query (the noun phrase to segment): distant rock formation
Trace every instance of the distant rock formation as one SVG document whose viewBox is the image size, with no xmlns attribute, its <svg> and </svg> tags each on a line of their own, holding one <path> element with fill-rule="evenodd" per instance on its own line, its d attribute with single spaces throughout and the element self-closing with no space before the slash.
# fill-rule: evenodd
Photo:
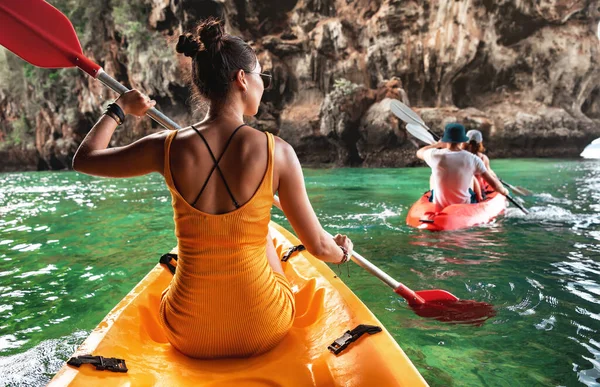
<svg viewBox="0 0 600 387">
<path fill-rule="evenodd" d="M 444 0 L 430 1 L 370 0 L 172 0 L 135 1 L 146 12 L 142 24 L 152 38 L 151 44 L 134 45 L 131 36 L 116 26 L 114 12 L 97 13 L 97 36 L 85 45 L 86 52 L 125 85 L 142 89 L 159 102 L 160 109 L 184 126 L 201 118 L 202 108 L 192 105 L 184 79 L 190 60 L 174 54 L 173 39 L 203 18 L 214 15 L 225 19 L 229 33 L 241 35 L 254 46 L 265 69 L 274 73 L 274 88 L 265 92 L 258 116 L 248 121 L 259 129 L 275 132 L 292 144 L 305 165 L 362 166 L 408 166 L 417 164 L 415 142 L 389 110 L 390 98 L 400 99 L 414 107 L 433 130 L 440 132 L 446 122 L 460 121 L 470 129 L 482 130 L 491 157 L 576 157 L 589 142 L 600 135 L 600 45 L 596 33 L 600 12 L 598 0 Z M 10 95 L 0 84 L 0 146 L 10 135 L 16 121 L 25 120 L 35 128 L 34 145 L 24 143 L 0 149 L 0 169 L 67 169 L 76 148 L 113 94 L 74 70 L 70 70 L 73 78 L 44 91 L 39 99 L 38 84 L 29 84 L 23 95 L 30 99 L 37 93 L 39 109 L 23 118 L 27 98 Z M 131 120 L 112 138 L 115 146 L 160 129 L 148 120 Z M 16 72 L 22 63 L 7 56 L 6 64 Z M 60 7 L 61 0 L 50 1 Z"/>
</svg>

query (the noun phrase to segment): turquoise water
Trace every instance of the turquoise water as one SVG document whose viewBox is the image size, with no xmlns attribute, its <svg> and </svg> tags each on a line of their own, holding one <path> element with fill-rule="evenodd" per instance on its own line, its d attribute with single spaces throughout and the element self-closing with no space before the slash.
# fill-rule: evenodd
<svg viewBox="0 0 600 387">
<path fill-rule="evenodd" d="M 407 210 L 427 186 L 429 172 L 426 168 L 306 170 L 307 189 L 321 222 L 331 233 L 342 232 L 353 238 L 356 250 L 401 282 L 414 289 L 445 289 L 460 297 L 489 302 L 496 306 L 497 315 L 480 327 L 448 324 L 416 316 L 401 298 L 357 266 L 350 266 L 350 278 L 344 270 L 341 277 L 381 320 L 432 386 L 507 386 L 598 385 L 600 381 L 600 167 L 600 163 L 585 161 L 527 160 L 494 160 L 495 171 L 506 180 L 534 191 L 535 195 L 524 199 L 532 214 L 526 217 L 513 207 L 496 223 L 468 231 L 432 234 L 410 229 L 404 224 Z M 46 383 L 110 309 L 153 267 L 160 255 L 175 245 L 170 199 L 159 175 L 123 180 L 95 178 L 71 172 L 45 173 L 0 174 L 0 376 L 0 385 L 40 385 Z M 288 226 L 280 212 L 274 212 L 274 220 Z"/>
</svg>

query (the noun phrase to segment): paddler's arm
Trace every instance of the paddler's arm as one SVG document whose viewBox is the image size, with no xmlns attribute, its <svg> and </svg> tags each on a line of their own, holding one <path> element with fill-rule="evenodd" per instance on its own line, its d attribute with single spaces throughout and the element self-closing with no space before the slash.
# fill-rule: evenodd
<svg viewBox="0 0 600 387">
<path fill-rule="evenodd" d="M 421 148 L 417 151 L 416 156 L 420 159 L 425 161 L 425 153 L 427 150 L 434 149 L 441 149 L 445 147 L 444 143 L 440 142 L 438 142 L 433 144 L 425 146 Z"/>
<path fill-rule="evenodd" d="M 293 148 L 280 138 L 275 138 L 276 143 L 275 150 L 275 166 L 273 183 L 278 185 L 277 189 L 282 209 L 299 239 L 308 251 L 317 258 L 326 262 L 339 263 L 345 256 L 339 246 L 343 246 L 352 255 L 353 245 L 350 239 L 343 235 L 337 235 L 333 238 L 323 229 L 310 202 L 305 188 L 304 179 L 300 163 Z"/>
<path fill-rule="evenodd" d="M 156 133 L 145 137 L 129 145 L 107 149 L 110 143 L 111 138 L 117 126 L 116 120 L 107 115 L 103 115 L 87 135 L 76 152 L 73 161 L 73 169 L 79 172 L 96 176 L 111 177 L 129 177 L 142 175 L 154 172 L 162 172 L 165 132 Z M 120 106 L 124 113 L 140 117 L 144 116 L 147 111 L 157 103 L 136 90 L 131 90 L 120 96 L 115 103 Z"/>
<path fill-rule="evenodd" d="M 493 170 L 491 169 L 490 164 L 489 158 L 484 154 L 482 156 L 482 160 L 486 168 L 490 173 L 493 177 L 497 178 L 497 176 Z"/>
<path fill-rule="evenodd" d="M 496 191 L 505 196 L 508 196 L 509 194 L 508 190 L 503 186 L 501 182 L 488 171 L 484 172 L 486 173 L 481 174 L 481 175 L 495 190 Z"/>
</svg>

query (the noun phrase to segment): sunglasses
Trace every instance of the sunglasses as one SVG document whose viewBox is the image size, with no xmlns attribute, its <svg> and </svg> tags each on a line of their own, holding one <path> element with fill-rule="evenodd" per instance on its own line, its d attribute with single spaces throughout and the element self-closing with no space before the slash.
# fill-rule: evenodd
<svg viewBox="0 0 600 387">
<path fill-rule="evenodd" d="M 260 76 L 265 90 L 269 90 L 271 88 L 272 84 L 272 75 L 269 73 L 248 72 L 247 72 L 246 74 L 256 74 Z M 234 82 L 235 78 L 235 77 L 230 80 Z"/>
<path fill-rule="evenodd" d="M 247 74 L 256 74 L 260 76 L 262 80 L 264 87 L 265 90 L 269 90 L 271 88 L 272 84 L 272 75 L 269 73 L 257 73 L 251 72 Z"/>
</svg>

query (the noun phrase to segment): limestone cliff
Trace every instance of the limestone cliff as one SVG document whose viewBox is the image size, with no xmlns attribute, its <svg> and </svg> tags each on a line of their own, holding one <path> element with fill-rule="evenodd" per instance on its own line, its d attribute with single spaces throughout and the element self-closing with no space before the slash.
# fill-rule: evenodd
<svg viewBox="0 0 600 387">
<path fill-rule="evenodd" d="M 440 131 L 444 123 L 456 120 L 483 131 L 491 157 L 532 156 L 556 157 L 575 156 L 594 138 L 600 137 L 600 43 L 596 36 L 600 2 L 589 0 L 448 0 L 426 1 L 372 0 L 100 0 L 89 4 L 79 0 L 53 0 L 54 4 L 76 23 L 86 53 L 127 86 L 140 88 L 158 101 L 160 109 L 184 126 L 200 118 L 202 109 L 191 104 L 184 77 L 189 61 L 174 53 L 174 38 L 203 18 L 214 15 L 225 19 L 229 33 L 241 35 L 253 44 L 265 69 L 274 72 L 274 88 L 265 93 L 259 114 L 249 121 L 260 129 L 273 131 L 294 145 L 302 161 L 310 165 L 399 166 L 415 164 L 415 142 L 406 132 L 403 125 L 389 111 L 390 98 L 400 99 L 414 107 L 434 130 Z M 67 169 L 76 147 L 113 94 L 75 70 L 50 71 L 34 69 L 7 53 L 0 66 L 0 169 Z M 122 144 L 159 129 L 148 120 L 131 120 L 115 135 L 113 145 Z"/>
</svg>

